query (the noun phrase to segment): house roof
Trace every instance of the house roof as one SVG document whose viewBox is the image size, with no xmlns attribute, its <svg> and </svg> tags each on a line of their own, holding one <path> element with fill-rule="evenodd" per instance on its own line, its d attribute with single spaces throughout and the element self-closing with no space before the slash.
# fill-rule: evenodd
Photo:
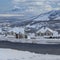
<svg viewBox="0 0 60 60">
<path fill-rule="evenodd" d="M 37 33 L 41 32 L 44 33 L 48 30 L 53 33 L 53 30 L 47 27 L 43 27 L 37 31 Z"/>
</svg>

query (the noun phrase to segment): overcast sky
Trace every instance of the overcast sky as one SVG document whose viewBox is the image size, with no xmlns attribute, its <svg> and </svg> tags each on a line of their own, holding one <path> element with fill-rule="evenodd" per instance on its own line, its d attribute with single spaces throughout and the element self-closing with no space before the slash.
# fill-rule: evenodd
<svg viewBox="0 0 60 60">
<path fill-rule="evenodd" d="M 9 10 L 17 8 L 20 9 L 20 12 L 27 13 L 32 13 L 37 14 L 49 11 L 54 10 L 60 10 L 60 0 L 0 0 L 0 14 L 1 12 L 4 13 L 5 11 L 9 11 Z"/>
</svg>

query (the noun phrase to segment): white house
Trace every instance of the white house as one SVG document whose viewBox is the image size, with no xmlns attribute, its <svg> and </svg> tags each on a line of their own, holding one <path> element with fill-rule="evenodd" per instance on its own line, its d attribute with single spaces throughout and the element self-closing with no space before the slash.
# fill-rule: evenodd
<svg viewBox="0 0 60 60">
<path fill-rule="evenodd" d="M 58 32 L 51 29 L 47 27 L 43 27 L 37 31 L 36 34 L 38 36 L 57 36 L 58 34 Z"/>
</svg>

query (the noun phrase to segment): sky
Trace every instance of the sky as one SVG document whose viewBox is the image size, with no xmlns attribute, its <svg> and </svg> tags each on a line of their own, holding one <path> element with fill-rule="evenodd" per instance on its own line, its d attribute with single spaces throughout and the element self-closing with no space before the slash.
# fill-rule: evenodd
<svg viewBox="0 0 60 60">
<path fill-rule="evenodd" d="M 30 14 L 34 13 L 32 14 L 38 14 L 42 13 L 53 10 L 60 10 L 60 0 L 0 0 L 0 13 L 4 13 L 10 11 L 12 11 L 12 9 L 18 9 L 20 10 L 15 12 L 22 13 L 32 13 Z"/>
</svg>

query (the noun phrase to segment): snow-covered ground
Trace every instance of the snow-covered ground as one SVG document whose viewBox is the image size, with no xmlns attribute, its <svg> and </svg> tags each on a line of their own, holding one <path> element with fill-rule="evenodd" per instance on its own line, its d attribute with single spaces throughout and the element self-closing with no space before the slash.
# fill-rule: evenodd
<svg viewBox="0 0 60 60">
<path fill-rule="evenodd" d="M 9 49 L 6 49 L 0 48 L 0 60 L 60 60 L 60 55 L 53 55 L 43 54 L 39 54 L 33 53 L 26 51 L 21 51 Z"/>
</svg>

